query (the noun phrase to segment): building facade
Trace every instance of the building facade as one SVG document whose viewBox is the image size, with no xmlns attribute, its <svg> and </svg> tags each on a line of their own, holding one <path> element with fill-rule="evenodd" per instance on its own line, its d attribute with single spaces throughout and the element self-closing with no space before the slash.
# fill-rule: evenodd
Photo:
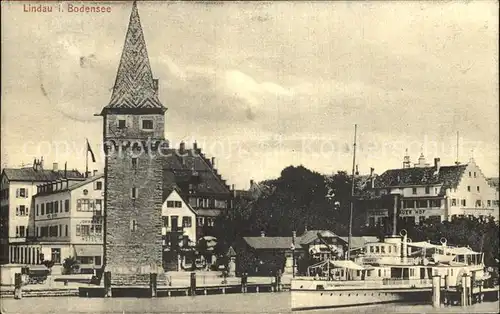
<svg viewBox="0 0 500 314">
<path fill-rule="evenodd" d="M 159 100 L 158 89 L 158 80 L 153 78 L 146 46 L 136 2 L 133 2 L 132 9 L 124 45 L 110 102 L 101 112 L 103 119 L 103 137 L 106 154 L 105 161 L 105 200 L 106 214 L 105 218 L 104 257 L 105 269 L 112 273 L 111 282 L 116 285 L 149 282 L 150 273 L 163 274 L 162 261 L 162 167 L 161 148 L 166 142 L 164 136 L 164 117 L 166 109 Z"/>
<path fill-rule="evenodd" d="M 6 168 L 2 171 L 0 192 L 1 196 L 0 213 L 0 228 L 1 236 L 0 241 L 2 264 L 13 263 L 28 264 L 37 262 L 38 255 L 36 251 L 38 247 L 32 244 L 30 236 L 34 234 L 33 225 L 34 214 L 33 197 L 37 192 L 37 185 L 56 180 L 76 179 L 77 180 L 84 178 L 83 174 L 75 170 L 59 170 L 57 163 L 54 163 L 52 169 L 44 169 L 43 158 L 39 160 L 35 159 L 32 167 L 16 168 Z"/>
<path fill-rule="evenodd" d="M 196 213 L 196 239 L 206 236 L 212 236 L 212 230 L 215 224 L 216 218 L 227 210 L 231 210 L 233 207 L 234 193 L 219 173 L 215 166 L 215 158 L 208 159 L 195 142 L 192 149 L 187 149 L 184 142 L 181 142 L 178 149 L 170 149 L 170 153 L 165 157 L 164 164 L 164 172 L 163 183 L 164 189 L 168 191 L 174 187 L 178 190 L 179 195 L 183 198 Z"/>
<path fill-rule="evenodd" d="M 104 205 L 103 201 L 104 195 L 104 175 L 97 174 L 92 177 L 77 181 L 73 180 L 60 180 L 39 185 L 37 194 L 34 198 L 34 239 L 45 259 L 53 261 L 56 265 L 62 263 L 66 258 L 73 257 L 78 261 L 82 271 L 87 269 L 91 271 L 102 266 L 103 252 L 103 223 Z"/>
<path fill-rule="evenodd" d="M 398 216 L 410 223 L 418 224 L 427 221 L 433 221 L 440 222 L 444 220 L 450 220 L 454 217 L 472 217 L 483 218 L 492 217 L 498 220 L 498 194 L 488 182 L 480 169 L 472 158 L 467 164 L 458 164 L 447 166 L 442 166 L 439 158 L 435 158 L 434 164 L 428 164 L 422 153 L 417 164 L 412 167 L 406 155 L 403 168 L 387 170 L 381 175 L 373 178 L 366 186 L 362 196 L 358 201 L 358 205 L 366 211 L 366 224 L 371 225 L 392 225 L 391 218 Z"/>
</svg>

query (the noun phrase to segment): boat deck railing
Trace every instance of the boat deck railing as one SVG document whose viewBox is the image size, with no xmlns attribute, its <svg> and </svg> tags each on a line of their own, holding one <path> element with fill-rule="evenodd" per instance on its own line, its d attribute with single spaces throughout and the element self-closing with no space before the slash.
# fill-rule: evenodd
<svg viewBox="0 0 500 314">
<path fill-rule="evenodd" d="M 391 278 L 379 280 L 329 280 L 325 277 L 314 278 L 308 277 L 295 277 L 294 280 L 307 280 L 328 281 L 329 285 L 338 286 L 340 287 L 345 286 L 373 287 L 388 286 L 396 286 L 419 287 L 432 287 L 432 279 L 403 279 Z"/>
</svg>

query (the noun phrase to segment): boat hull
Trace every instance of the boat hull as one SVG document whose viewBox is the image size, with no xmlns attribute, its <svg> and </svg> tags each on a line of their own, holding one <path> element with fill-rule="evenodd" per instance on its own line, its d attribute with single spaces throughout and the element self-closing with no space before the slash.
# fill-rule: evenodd
<svg viewBox="0 0 500 314">
<path fill-rule="evenodd" d="M 314 309 L 337 308 L 378 304 L 404 302 L 417 302 L 422 301 L 427 302 L 431 299 L 432 289 L 427 287 L 332 287 L 324 286 L 320 284 L 319 289 L 310 289 L 292 288 L 291 293 L 291 308 L 293 311 Z"/>
</svg>

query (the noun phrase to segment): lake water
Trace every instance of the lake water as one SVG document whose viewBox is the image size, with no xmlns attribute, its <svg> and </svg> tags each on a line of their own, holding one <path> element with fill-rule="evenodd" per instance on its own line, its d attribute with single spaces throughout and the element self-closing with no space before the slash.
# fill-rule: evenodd
<svg viewBox="0 0 500 314">
<path fill-rule="evenodd" d="M 290 293 L 265 293 L 257 294 L 244 294 L 212 295 L 204 296 L 142 299 L 132 298 L 112 298 L 108 299 L 98 298 L 60 297 L 36 298 L 25 298 L 18 300 L 11 298 L 1 300 L 1 313 L 98 313 L 227 313 L 290 313 Z M 428 305 L 379 305 L 337 310 L 318 310 L 294 312 L 302 314 L 337 313 L 498 313 L 499 302 L 477 304 L 468 308 L 454 307 L 435 309 Z"/>
</svg>

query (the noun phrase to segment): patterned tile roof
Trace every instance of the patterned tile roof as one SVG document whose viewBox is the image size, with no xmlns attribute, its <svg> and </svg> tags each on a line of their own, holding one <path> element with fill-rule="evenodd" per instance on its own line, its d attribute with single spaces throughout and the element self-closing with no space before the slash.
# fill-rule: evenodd
<svg viewBox="0 0 500 314">
<path fill-rule="evenodd" d="M 376 178 L 375 183 L 375 188 L 382 188 L 398 186 L 400 187 L 422 185 L 442 185 L 441 194 L 443 194 L 447 188 L 456 187 L 458 184 L 467 166 L 466 163 L 465 165 L 443 166 L 439 167 L 439 172 L 436 172 L 436 167 L 422 167 L 395 169 L 388 170 Z"/>
<path fill-rule="evenodd" d="M 134 1 L 121 58 L 110 102 L 104 109 L 158 109 L 163 113 L 166 109 L 158 99 L 157 88 L 157 82 L 153 78 L 143 32 L 141 25 L 136 2 Z"/>
<path fill-rule="evenodd" d="M 24 168 L 5 168 L 2 173 L 11 181 L 26 181 L 43 182 L 47 182 L 54 181 L 65 177 L 65 170 L 61 170 L 57 171 L 40 169 L 36 170 L 32 167 L 28 167 Z M 66 173 L 66 178 L 84 178 L 83 174 L 76 170 L 68 170 Z"/>
</svg>

